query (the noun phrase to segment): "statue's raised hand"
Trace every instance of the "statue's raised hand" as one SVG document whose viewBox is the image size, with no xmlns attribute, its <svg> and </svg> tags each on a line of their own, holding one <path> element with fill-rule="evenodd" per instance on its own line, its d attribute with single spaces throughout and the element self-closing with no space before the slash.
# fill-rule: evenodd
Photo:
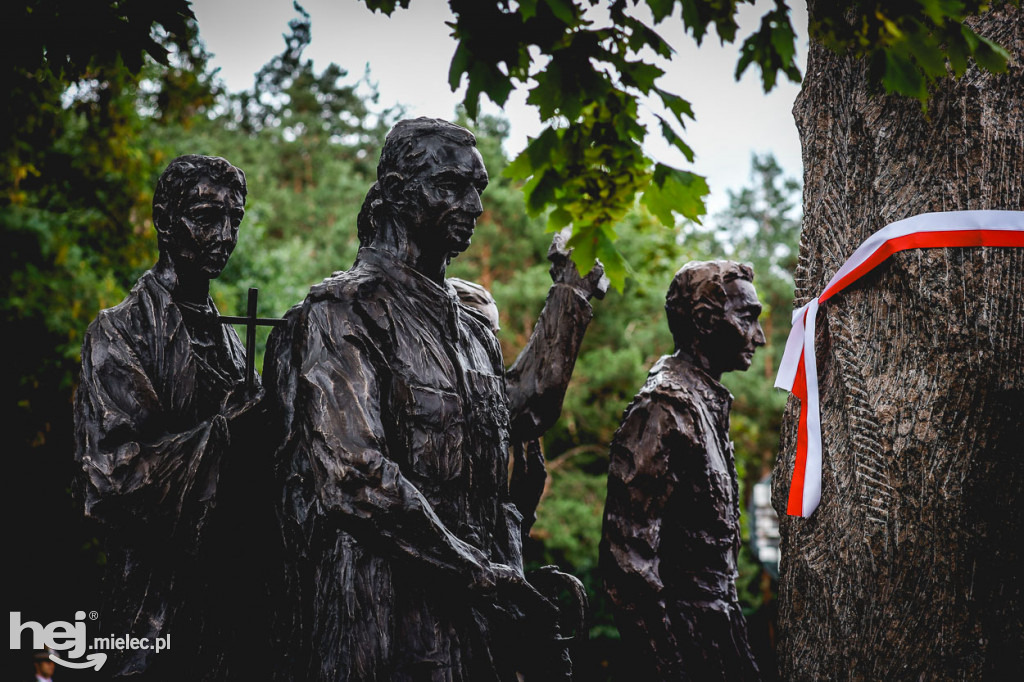
<svg viewBox="0 0 1024 682">
<path fill-rule="evenodd" d="M 568 284 L 576 289 L 589 300 L 594 297 L 602 300 L 608 289 L 610 282 L 604 272 L 603 266 L 599 261 L 595 261 L 594 266 L 586 276 L 581 277 L 574 263 L 570 257 L 571 249 L 566 245 L 572 233 L 568 227 L 555 234 L 548 252 L 548 259 L 552 264 L 550 268 L 551 277 L 554 282 Z"/>
</svg>

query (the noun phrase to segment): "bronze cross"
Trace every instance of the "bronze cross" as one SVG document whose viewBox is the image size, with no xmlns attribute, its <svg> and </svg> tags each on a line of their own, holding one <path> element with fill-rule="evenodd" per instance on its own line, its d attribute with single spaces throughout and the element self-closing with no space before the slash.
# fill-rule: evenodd
<svg viewBox="0 0 1024 682">
<path fill-rule="evenodd" d="M 256 326 L 278 326 L 286 323 L 284 318 L 258 318 L 256 314 L 257 308 L 258 288 L 249 288 L 248 295 L 247 313 L 245 317 L 229 316 L 219 316 L 220 322 L 224 324 L 237 324 L 246 326 L 245 356 L 246 362 L 246 388 L 251 392 L 254 387 L 255 342 Z"/>
</svg>

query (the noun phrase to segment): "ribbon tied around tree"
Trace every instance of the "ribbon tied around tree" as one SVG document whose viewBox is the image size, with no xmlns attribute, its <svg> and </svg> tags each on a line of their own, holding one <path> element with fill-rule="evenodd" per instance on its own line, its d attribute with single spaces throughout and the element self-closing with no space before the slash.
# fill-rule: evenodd
<svg viewBox="0 0 1024 682">
<path fill-rule="evenodd" d="M 953 247 L 1024 247 L 1024 211 L 979 210 L 925 213 L 889 224 L 865 240 L 834 275 L 820 295 L 794 311 L 791 330 L 774 386 L 788 390 L 801 401 L 795 462 L 786 513 L 793 516 L 809 517 L 820 503 L 822 472 L 822 447 L 819 392 L 814 338 L 817 312 L 821 306 L 895 253 L 911 249 Z"/>
</svg>

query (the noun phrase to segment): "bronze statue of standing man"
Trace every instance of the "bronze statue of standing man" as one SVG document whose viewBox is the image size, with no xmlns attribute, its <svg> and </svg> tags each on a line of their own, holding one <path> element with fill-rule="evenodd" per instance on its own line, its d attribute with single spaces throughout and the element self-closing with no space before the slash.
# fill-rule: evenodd
<svg viewBox="0 0 1024 682">
<path fill-rule="evenodd" d="M 399 122 L 387 136 L 366 205 L 373 218 L 359 220 L 360 249 L 354 266 L 313 287 L 304 302 L 291 310 L 269 340 L 265 376 L 284 433 L 274 461 L 281 488 L 278 509 L 286 551 L 286 602 L 278 629 L 285 653 L 278 676 L 291 680 L 418 680 L 453 681 L 516 680 L 514 655 L 536 655 L 536 651 L 508 651 L 508 642 L 536 635 L 539 641 L 554 630 L 554 608 L 524 577 L 520 541 L 522 519 L 508 493 L 509 413 L 501 351 L 488 323 L 461 304 L 445 275 L 449 261 L 469 247 L 488 177 L 471 132 L 435 118 Z"/>
<path fill-rule="evenodd" d="M 221 323 L 209 292 L 210 280 L 219 276 L 236 244 L 246 196 L 245 174 L 222 158 L 188 154 L 172 161 L 159 179 L 153 198 L 153 221 L 158 235 L 159 259 L 118 306 L 102 311 L 88 329 L 83 343 L 81 381 L 75 397 L 75 457 L 80 469 L 73 488 L 88 517 L 97 521 L 105 532 L 107 564 L 103 587 L 100 632 L 153 640 L 174 634 L 173 646 L 159 654 L 151 647 L 109 651 L 108 674 L 133 680 L 218 679 L 224 677 L 224 623 L 218 623 L 211 602 L 223 563 L 217 558 L 212 529 L 220 524 L 224 471 L 248 458 L 238 442 L 261 394 L 246 390 L 244 351 L 234 331 Z"/>
<path fill-rule="evenodd" d="M 676 352 L 660 359 L 651 370 L 647 381 L 628 408 L 612 443 L 600 560 L 600 567 L 622 637 L 625 657 L 637 680 L 756 680 L 761 678 L 750 648 L 735 586 L 740 539 L 738 483 L 729 431 L 730 392 L 719 382 L 723 372 L 749 369 L 755 349 L 766 341 L 757 319 L 761 312 L 750 267 L 729 261 L 691 262 L 677 272 L 667 294 L 666 310 Z"/>
</svg>

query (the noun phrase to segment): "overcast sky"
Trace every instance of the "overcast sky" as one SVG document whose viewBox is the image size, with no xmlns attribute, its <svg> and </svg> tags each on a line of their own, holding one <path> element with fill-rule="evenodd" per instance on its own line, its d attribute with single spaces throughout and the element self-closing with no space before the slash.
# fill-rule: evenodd
<svg viewBox="0 0 1024 682">
<path fill-rule="evenodd" d="M 713 31 L 699 48 L 682 30 L 678 16 L 666 20 L 656 29 L 677 50 L 658 85 L 691 101 L 697 118 L 687 126 L 685 138 L 697 154 L 692 165 L 658 139 L 648 141 L 648 151 L 659 160 L 706 175 L 710 183 L 709 211 L 713 214 L 727 205 L 726 188 L 737 189 L 748 182 L 751 153 L 773 152 L 789 176 L 801 177 L 800 147 L 791 111 L 799 86 L 784 80 L 768 95 L 763 95 L 757 70 L 751 67 L 738 84 L 733 78 L 739 42 L 757 28 L 760 17 L 773 2 L 760 0 L 756 7 L 743 6 L 740 16 L 741 30 L 736 44 L 721 47 Z M 450 91 L 446 74 L 456 45 L 445 22 L 452 19 L 445 0 L 412 0 L 410 10 L 397 10 L 392 17 L 371 13 L 359 0 L 306 0 L 302 4 L 312 17 L 312 41 L 305 54 L 319 71 L 333 61 L 349 71 L 352 82 L 360 77 L 368 64 L 384 105 L 402 103 L 411 114 L 451 119 L 461 96 Z M 212 62 L 231 91 L 250 87 L 256 70 L 283 49 L 287 22 L 296 16 L 290 0 L 193 0 L 202 39 L 213 56 Z M 524 147 L 528 138 L 542 129 L 536 113 L 525 104 L 526 91 L 515 91 L 503 111 L 512 128 L 506 149 L 512 156 Z M 800 2 L 794 10 L 793 22 L 798 34 L 798 59 L 803 73 L 806 57 L 806 11 Z M 484 111 L 498 113 L 493 105 Z"/>
</svg>

